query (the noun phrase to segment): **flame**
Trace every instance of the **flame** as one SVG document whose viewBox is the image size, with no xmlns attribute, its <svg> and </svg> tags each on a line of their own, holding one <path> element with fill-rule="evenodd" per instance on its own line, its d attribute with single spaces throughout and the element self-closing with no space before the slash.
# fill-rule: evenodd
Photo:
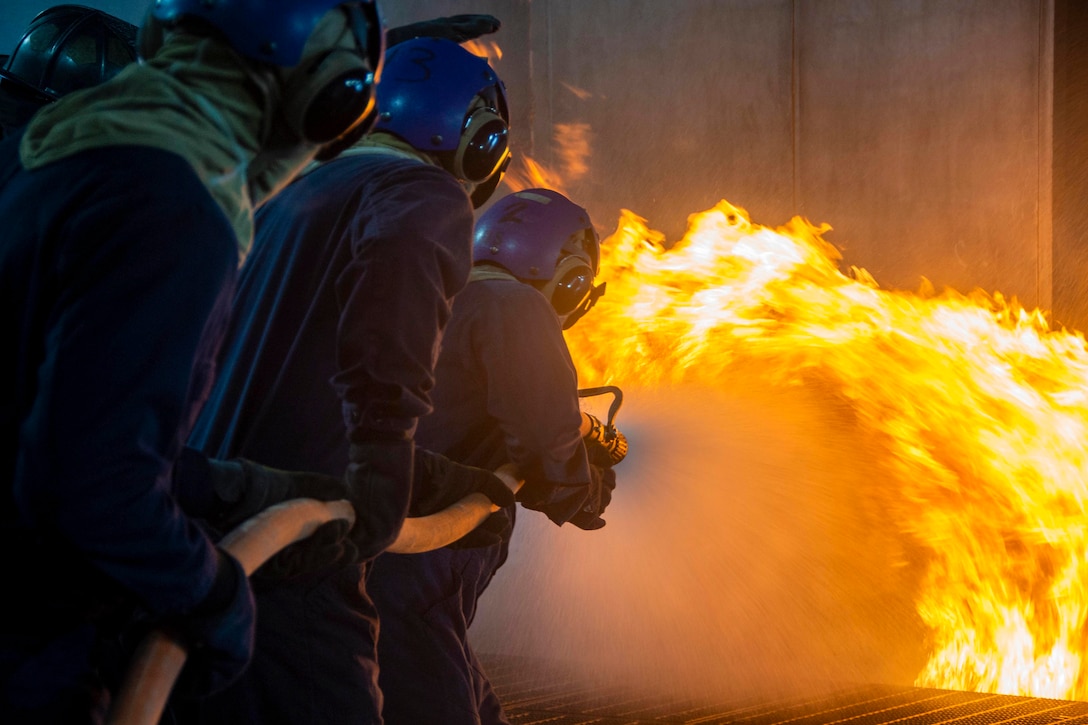
<svg viewBox="0 0 1088 725">
<path fill-rule="evenodd" d="M 513 161 L 503 177 L 503 182 L 511 192 L 517 192 L 529 188 L 546 188 L 566 194 L 564 189 L 565 185 L 561 175 L 557 170 L 550 168 L 528 156 L 517 156 Z"/>
<path fill-rule="evenodd" d="M 593 95 L 590 91 L 564 82 L 559 82 L 562 86 L 574 95 L 580 100 L 585 100 L 589 98 Z"/>
<path fill-rule="evenodd" d="M 589 159 L 591 155 L 591 129 L 589 124 L 583 123 L 560 123 L 555 125 L 553 141 L 561 162 L 562 177 L 570 181 L 577 181 L 584 177 L 589 171 Z"/>
<path fill-rule="evenodd" d="M 490 64 L 494 65 L 495 62 L 501 60 L 503 53 L 501 47 L 495 41 L 485 41 L 476 39 L 466 41 L 461 44 L 464 48 L 474 55 L 487 59 Z"/>
<path fill-rule="evenodd" d="M 1088 577 L 1088 352 L 1082 334 L 1050 330 L 1045 316 L 999 294 L 936 292 L 928 284 L 917 293 L 882 290 L 864 269 L 839 270 L 840 254 L 823 237 L 830 228 L 795 218 L 777 230 L 752 223 L 745 211 L 724 201 L 711 210 L 691 216 L 686 236 L 673 246 L 628 210 L 602 248 L 602 275 L 608 294 L 567 336 L 583 385 L 638 380 L 640 384 L 721 386 L 734 367 L 754 363 L 770 384 L 793 385 L 816 381 L 847 402 L 862 432 L 878 444 L 884 469 L 873 477 L 886 515 L 921 553 L 916 610 L 930 632 L 927 663 L 916 679 L 917 686 L 1069 699 L 1088 699 L 1088 676 L 1080 665 L 1088 643 L 1086 612 Z"/>
<path fill-rule="evenodd" d="M 582 179 L 589 171 L 588 161 L 591 155 L 591 129 L 588 123 L 556 123 L 553 129 L 553 148 L 560 161 L 559 167 L 548 166 L 529 156 L 515 156 L 514 160 L 504 176 L 503 181 L 512 193 L 528 188 L 546 188 L 568 195 L 567 184 Z"/>
</svg>

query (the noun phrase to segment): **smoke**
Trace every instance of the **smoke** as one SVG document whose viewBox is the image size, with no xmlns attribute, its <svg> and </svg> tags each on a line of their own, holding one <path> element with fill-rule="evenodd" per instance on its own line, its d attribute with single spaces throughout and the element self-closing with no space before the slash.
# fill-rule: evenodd
<svg viewBox="0 0 1088 725">
<path fill-rule="evenodd" d="M 520 509 L 510 558 L 484 595 L 470 636 L 478 652 L 528 657 L 564 667 L 594 683 L 621 684 L 668 696 L 740 697 L 805 694 L 820 688 L 879 683 L 909 686 L 925 662 L 922 630 L 911 600 L 917 568 L 879 509 L 879 466 L 852 428 L 848 409 L 811 386 L 777 390 L 761 389 L 740 372 L 727 392 L 698 389 L 627 390 L 617 424 L 629 438 L 630 454 L 617 468 L 618 483 L 604 529 L 594 532 L 555 526 L 538 513 Z"/>
</svg>

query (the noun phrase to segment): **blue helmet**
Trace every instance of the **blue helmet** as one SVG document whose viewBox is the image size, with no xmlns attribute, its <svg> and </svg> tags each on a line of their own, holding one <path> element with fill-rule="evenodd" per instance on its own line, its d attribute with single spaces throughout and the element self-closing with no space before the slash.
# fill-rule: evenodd
<svg viewBox="0 0 1088 725">
<path fill-rule="evenodd" d="M 504 84 L 485 59 L 475 55 L 451 40 L 421 37 L 399 43 L 387 51 L 382 79 L 377 91 L 379 117 L 374 130 L 393 134 L 425 154 L 436 156 L 446 169 L 458 178 L 478 185 L 473 203 L 479 207 L 495 189 L 510 160 L 508 133 L 509 113 Z"/>
<path fill-rule="evenodd" d="M 375 0 L 155 0 L 150 13 L 151 20 L 165 26 L 194 21 L 213 27 L 236 52 L 247 59 L 288 69 L 282 106 L 289 127 L 299 138 L 340 150 L 368 129 L 374 118 L 374 87 L 380 76 L 384 50 L 384 33 Z M 303 58 L 307 43 L 327 16 L 340 25 L 341 34 L 353 38 L 348 47 L 336 44 L 310 50 L 312 54 Z M 152 33 L 145 24 L 140 48 L 145 57 L 152 56 L 161 43 L 161 33 Z M 340 8 L 343 16 L 330 16 L 330 11 Z"/>
<path fill-rule="evenodd" d="M 567 329 L 585 314 L 604 293 L 605 284 L 594 286 L 593 281 L 599 271 L 600 241 L 586 210 L 555 191 L 537 188 L 520 191 L 502 198 L 482 214 L 476 224 L 473 251 L 473 264 L 492 264 L 504 268 L 520 280 L 534 283 L 549 300 Z"/>
<path fill-rule="evenodd" d="M 377 67 L 382 47 L 382 32 L 375 0 L 154 0 L 150 15 L 161 22 L 170 24 L 185 18 L 199 18 L 219 30 L 235 51 L 250 59 L 283 67 L 293 67 L 301 60 L 303 48 L 318 23 L 327 12 L 341 5 L 358 5 L 368 21 L 366 51 L 376 56 L 372 67 Z"/>
</svg>

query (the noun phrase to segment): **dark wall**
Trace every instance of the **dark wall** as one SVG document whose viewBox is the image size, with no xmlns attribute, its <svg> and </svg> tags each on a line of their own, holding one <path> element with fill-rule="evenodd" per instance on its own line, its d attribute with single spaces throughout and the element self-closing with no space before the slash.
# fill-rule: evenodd
<svg viewBox="0 0 1088 725">
<path fill-rule="evenodd" d="M 1042 103 L 1042 4 L 1017 0 L 878 2 L 818 0 L 798 3 L 798 212 L 836 228 L 830 239 L 845 248 L 845 261 L 867 268 L 884 286 L 914 288 L 923 274 L 939 287 L 999 289 L 1034 305 L 1046 301 L 1039 267 L 1043 259 L 1039 229 L 1047 210 L 1039 206 L 1040 187 L 1049 171 L 1040 164 L 1042 127 L 1050 121 Z"/>
<path fill-rule="evenodd" d="M 1053 309 L 1056 322 L 1083 331 L 1088 330 L 1088 5 L 1081 0 L 1057 0 L 1055 8 L 1054 65 L 1053 178 Z"/>
<path fill-rule="evenodd" d="M 566 192 L 587 207 L 603 232 L 613 229 L 620 209 L 630 208 L 676 239 L 690 215 L 724 198 L 749 210 L 755 221 L 776 226 L 796 213 L 833 226 L 828 239 L 843 249 L 846 263 L 868 268 L 884 287 L 915 289 L 924 275 L 940 288 L 1001 290 L 1031 306 L 1056 307 L 1060 319 L 1088 323 L 1088 286 L 1079 284 L 1088 268 L 1088 252 L 1077 249 L 1088 224 L 1079 208 L 1085 96 L 1084 2 L 1077 0 L 531 0 L 388 0 L 381 5 L 389 25 L 460 12 L 491 12 L 505 23 L 494 39 L 504 52 L 495 65 L 507 83 L 512 103 L 514 146 L 519 156 L 531 156 L 561 174 Z M 11 44 L 33 13 L 49 4 L 40 0 L 11 0 L 0 13 L 0 36 Z M 575 130 L 584 135 L 589 151 L 587 170 L 572 168 L 560 150 Z M 136 22 L 147 0 L 88 0 Z"/>
</svg>

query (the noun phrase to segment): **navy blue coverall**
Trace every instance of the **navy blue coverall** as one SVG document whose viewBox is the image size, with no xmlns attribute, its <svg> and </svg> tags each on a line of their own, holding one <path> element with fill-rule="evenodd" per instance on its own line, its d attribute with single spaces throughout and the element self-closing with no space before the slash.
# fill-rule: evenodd
<svg viewBox="0 0 1088 725">
<path fill-rule="evenodd" d="M 191 168 L 180 156 L 146 147 L 114 147 L 81 152 L 32 172 L 22 168 L 17 155 L 21 132 L 0 142 L 0 290 L 5 344 L 1 353 L 9 381 L 0 393 L 0 466 L 5 483 L 0 504 L 0 565 L 5 581 L 5 612 L 0 627 L 0 721 L 80 722 L 101 714 L 109 664 L 105 645 L 137 604 L 157 615 L 183 614 L 197 605 L 214 584 L 217 557 L 211 541 L 179 508 L 171 490 L 171 468 L 211 382 L 216 344 L 225 328 L 238 248 L 230 224 Z"/>
<path fill-rule="evenodd" d="M 577 396 L 577 378 L 558 319 L 548 300 L 534 288 L 512 278 L 472 280 L 456 300 L 437 365 L 434 412 L 420 420 L 416 442 L 455 461 L 492 470 L 507 462 L 515 463 L 526 482 L 519 499 L 530 508 L 541 508 L 559 525 L 580 509 L 589 487 L 590 471 L 580 433 L 581 416 Z M 514 511 L 513 507 L 496 512 L 484 526 L 502 534 L 500 542 L 479 548 L 453 546 L 422 554 L 382 554 L 375 561 L 367 584 L 383 624 L 379 641 L 380 684 L 384 694 L 386 725 L 494 725 L 508 722 L 484 672 L 467 641 L 467 630 L 475 614 L 477 599 L 506 558 Z M 509 518 L 508 526 L 494 519 Z"/>
<path fill-rule="evenodd" d="M 467 282 L 471 257 L 472 209 L 463 187 L 446 171 L 392 152 L 349 152 L 301 177 L 257 212 L 255 246 L 243 267 L 217 382 L 189 442 L 215 458 L 244 457 L 276 468 L 342 475 L 348 462 L 349 440 L 377 436 L 411 439 L 419 417 L 430 411 L 434 364 L 441 333 L 449 317 L 452 298 Z M 259 611 L 255 658 L 242 680 L 205 703 L 199 720 L 206 723 L 380 723 L 376 656 L 377 614 L 364 586 L 365 565 L 304 575 L 286 582 L 252 578 Z"/>
</svg>

